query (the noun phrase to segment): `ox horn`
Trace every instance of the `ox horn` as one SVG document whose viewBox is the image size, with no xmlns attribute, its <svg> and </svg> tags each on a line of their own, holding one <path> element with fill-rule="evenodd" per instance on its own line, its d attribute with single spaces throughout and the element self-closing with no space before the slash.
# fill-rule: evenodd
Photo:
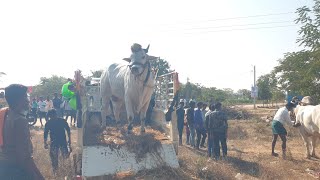
<svg viewBox="0 0 320 180">
<path fill-rule="evenodd" d="M 148 52 L 150 45 L 151 44 L 149 44 L 146 49 L 142 49 L 146 52 L 144 53 L 148 53 Z"/>
</svg>

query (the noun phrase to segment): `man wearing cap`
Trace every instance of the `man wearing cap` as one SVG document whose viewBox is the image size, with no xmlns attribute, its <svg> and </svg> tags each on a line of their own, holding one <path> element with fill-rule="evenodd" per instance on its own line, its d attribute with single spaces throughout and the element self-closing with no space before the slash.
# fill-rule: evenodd
<svg viewBox="0 0 320 180">
<path fill-rule="evenodd" d="M 5 88 L 5 98 L 9 106 L 9 110 L 8 108 L 0 110 L 0 114 L 2 114 L 0 118 L 0 174 L 0 180 L 45 180 L 36 166 L 32 156 L 32 145 L 30 137 L 30 132 L 28 126 L 28 122 L 26 118 L 26 114 L 28 111 L 29 106 L 29 102 L 27 94 L 27 87 L 19 84 L 13 84 Z"/>
<path fill-rule="evenodd" d="M 287 157 L 286 156 L 286 140 L 287 132 L 283 125 L 284 124 L 293 125 L 293 124 L 290 117 L 289 111 L 292 111 L 295 106 L 296 105 L 290 102 L 286 104 L 286 106 L 279 109 L 278 110 L 273 119 L 272 124 L 273 139 L 272 144 L 272 156 L 278 157 L 278 154 L 274 152 L 275 147 L 278 136 L 280 136 L 280 137 L 282 141 L 282 146 L 283 158 Z"/>
</svg>

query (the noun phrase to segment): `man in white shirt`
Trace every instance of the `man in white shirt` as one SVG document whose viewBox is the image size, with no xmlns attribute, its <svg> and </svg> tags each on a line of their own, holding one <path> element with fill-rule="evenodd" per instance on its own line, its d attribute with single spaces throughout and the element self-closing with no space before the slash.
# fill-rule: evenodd
<svg viewBox="0 0 320 180">
<path fill-rule="evenodd" d="M 54 109 L 53 103 L 52 100 L 51 101 L 49 96 L 47 96 L 46 102 L 45 100 L 46 105 L 45 109 L 46 115 L 45 120 L 46 118 L 46 122 L 49 120 L 47 114 L 50 110 Z"/>
<path fill-rule="evenodd" d="M 208 111 L 206 110 L 208 105 L 205 103 L 203 103 L 203 106 L 201 111 L 202 113 L 204 124 L 205 122 L 205 116 Z"/>
<path fill-rule="evenodd" d="M 45 102 L 46 102 L 46 105 L 45 110 L 48 114 L 48 111 L 53 109 L 54 108 L 53 105 L 52 99 L 51 101 L 49 96 L 47 96 L 47 98 Z"/>
<path fill-rule="evenodd" d="M 38 103 L 39 109 L 39 113 L 38 113 L 40 121 L 41 127 L 43 127 L 42 120 L 42 118 L 46 119 L 46 103 L 43 99 L 43 97 L 40 97 L 40 99 Z"/>
<path fill-rule="evenodd" d="M 201 110 L 202 116 L 203 124 L 205 124 L 205 116 L 208 111 L 206 110 L 208 105 L 205 103 L 204 102 Z M 204 129 L 203 132 L 205 134 L 207 134 L 206 129 Z M 202 148 L 206 148 L 204 144 L 202 144 L 201 148 L 202 146 Z"/>
<path fill-rule="evenodd" d="M 283 124 L 292 125 L 294 124 L 291 121 L 290 115 L 289 111 L 292 111 L 295 106 L 296 105 L 290 102 L 286 104 L 286 106 L 279 109 L 278 110 L 273 119 L 272 124 L 273 139 L 272 144 L 272 156 L 278 157 L 278 154 L 274 152 L 275 147 L 278 136 L 280 136 L 281 140 L 282 140 L 282 144 L 283 158 L 287 157 L 286 156 L 286 140 L 287 132 L 283 125 Z"/>
</svg>

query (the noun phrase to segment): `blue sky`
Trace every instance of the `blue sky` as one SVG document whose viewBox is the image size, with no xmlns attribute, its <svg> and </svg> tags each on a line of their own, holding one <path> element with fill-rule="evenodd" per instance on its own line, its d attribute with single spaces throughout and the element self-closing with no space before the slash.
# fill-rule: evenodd
<svg viewBox="0 0 320 180">
<path fill-rule="evenodd" d="M 151 43 L 149 54 L 166 59 L 180 75 L 180 80 L 185 83 L 188 76 L 192 82 L 219 88 L 249 89 L 253 83 L 253 64 L 257 69 L 257 76 L 270 72 L 284 53 L 301 49 L 296 43 L 298 26 L 292 21 L 297 17 L 293 12 L 299 7 L 313 4 L 313 0 L 242 0 L 216 1 L 208 0 L 190 1 L 186 0 L 138 1 L 123 0 L 112 1 L 18 1 L 0 1 L 0 55 L 1 63 L 0 70 L 8 74 L 1 79 L 0 87 L 13 83 L 21 83 L 27 85 L 33 85 L 39 82 L 40 77 L 47 76 L 54 74 L 71 77 L 76 69 L 81 69 L 85 74 L 89 74 L 91 70 L 104 69 L 110 63 L 122 61 L 121 58 L 129 56 L 131 43 L 137 42 L 145 46 Z M 285 26 L 276 28 L 274 26 Z"/>
</svg>

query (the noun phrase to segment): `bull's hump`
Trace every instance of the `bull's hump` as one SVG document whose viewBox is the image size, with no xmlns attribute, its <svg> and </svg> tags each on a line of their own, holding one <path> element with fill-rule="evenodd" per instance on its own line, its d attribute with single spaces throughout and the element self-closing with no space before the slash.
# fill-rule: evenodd
<svg viewBox="0 0 320 180">
<path fill-rule="evenodd" d="M 108 69 L 111 70 L 125 68 L 129 65 L 126 64 L 118 63 L 114 63 L 110 65 Z"/>
</svg>

